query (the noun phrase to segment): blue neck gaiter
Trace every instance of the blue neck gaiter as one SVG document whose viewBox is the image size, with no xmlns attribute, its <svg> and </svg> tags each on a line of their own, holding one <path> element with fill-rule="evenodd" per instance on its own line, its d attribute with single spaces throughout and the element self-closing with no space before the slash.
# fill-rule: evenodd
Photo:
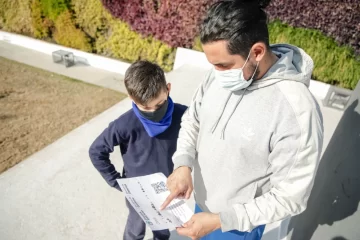
<svg viewBox="0 0 360 240">
<path fill-rule="evenodd" d="M 167 110 L 164 116 L 159 122 L 155 122 L 148 119 L 143 116 L 138 108 L 135 103 L 132 103 L 132 108 L 135 114 L 141 122 L 143 125 L 146 131 L 150 137 L 154 137 L 165 131 L 171 124 L 172 120 L 172 116 L 174 108 L 174 104 L 171 98 L 169 96 L 168 98 L 168 105 Z"/>
</svg>

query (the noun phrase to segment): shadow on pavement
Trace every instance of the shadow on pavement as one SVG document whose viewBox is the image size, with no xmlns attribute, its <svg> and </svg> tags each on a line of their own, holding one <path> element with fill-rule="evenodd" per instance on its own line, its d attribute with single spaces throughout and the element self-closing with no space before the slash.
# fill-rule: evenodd
<svg viewBox="0 0 360 240">
<path fill-rule="evenodd" d="M 311 194 L 308 203 L 307 209 L 300 215 L 293 217 L 289 225 L 288 232 L 292 232 L 291 240 L 306 240 L 311 239 L 318 226 L 326 224 L 331 226 L 334 222 L 342 220 L 354 214 L 357 210 L 360 198 L 360 123 L 360 107 L 359 103 L 360 87 L 359 83 L 356 90 L 358 97 L 354 94 L 337 127 L 329 143 L 320 163 Z M 341 240 L 347 239 L 339 236 L 324 236 L 324 239 Z M 357 232 L 356 236 L 360 236 L 360 228 L 352 230 Z"/>
</svg>

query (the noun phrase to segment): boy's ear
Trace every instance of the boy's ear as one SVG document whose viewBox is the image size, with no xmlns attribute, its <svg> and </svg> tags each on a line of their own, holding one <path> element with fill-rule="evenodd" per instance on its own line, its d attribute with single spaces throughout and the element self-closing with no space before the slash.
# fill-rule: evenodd
<svg viewBox="0 0 360 240">
<path fill-rule="evenodd" d="M 169 94 L 171 90 L 171 83 L 167 83 L 167 87 Z"/>
</svg>

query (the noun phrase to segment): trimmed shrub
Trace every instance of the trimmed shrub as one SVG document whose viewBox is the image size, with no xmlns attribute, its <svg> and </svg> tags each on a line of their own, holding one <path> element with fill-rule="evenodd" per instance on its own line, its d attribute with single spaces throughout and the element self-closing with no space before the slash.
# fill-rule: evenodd
<svg viewBox="0 0 360 240">
<path fill-rule="evenodd" d="M 11 32 L 20 33 L 26 35 L 33 35 L 33 30 L 31 22 L 31 17 L 30 0 L 0 0 L 0 29 Z"/>
<path fill-rule="evenodd" d="M 52 31 L 54 31 L 54 25 L 59 15 L 64 12 L 69 10 L 70 5 L 68 0 L 30 0 L 31 4 L 31 15 L 32 19 L 31 19 L 35 37 L 43 39 L 48 37 L 52 35 Z"/>
<path fill-rule="evenodd" d="M 63 12 L 69 9 L 70 4 L 70 0 L 40 0 L 40 3 L 42 14 L 46 17 L 55 22 L 58 16 Z"/>
<path fill-rule="evenodd" d="M 76 17 L 76 23 L 93 39 L 95 51 L 99 54 L 132 62 L 137 60 L 144 59 L 157 63 L 167 71 L 171 70 L 174 59 L 175 50 L 167 45 L 151 37 L 144 38 L 139 34 L 131 30 L 127 24 L 111 16 L 104 8 L 101 3 L 101 0 L 72 0 L 72 4 Z"/>
<path fill-rule="evenodd" d="M 55 23 L 55 28 L 56 28 L 55 32 L 53 36 L 55 41 L 59 44 L 70 47 L 82 50 L 82 51 L 86 51 L 91 52 L 92 50 L 91 43 L 90 45 L 89 40 L 86 35 L 86 34 L 79 29 L 76 28 L 70 12 L 69 11 L 65 11 L 57 17 L 57 19 Z"/>
<path fill-rule="evenodd" d="M 165 0 L 148 1 L 136 0 L 131 1 L 131 5 L 128 0 L 102 0 L 105 7 L 110 11 L 112 15 L 130 24 L 131 28 L 145 36 L 152 36 L 164 42 L 173 47 L 191 47 L 194 39 L 198 32 L 198 26 L 200 23 L 202 17 L 208 8 L 215 0 L 175 0 L 171 1 Z"/>
<path fill-rule="evenodd" d="M 78 24 L 87 35 L 94 39 L 105 30 L 109 28 L 109 20 L 111 17 L 109 13 L 107 13 L 101 3 L 101 0 L 72 0 L 71 2 L 72 8 L 75 14 L 75 18 L 76 24 Z"/>
<path fill-rule="evenodd" d="M 34 36 L 37 38 L 44 38 L 48 37 L 50 33 L 50 29 L 53 25 L 52 21 L 48 19 L 43 17 L 41 7 L 39 0 L 32 0 L 31 3 L 31 19 L 34 32 Z"/>
<path fill-rule="evenodd" d="M 345 46 L 338 46 L 334 40 L 324 35 L 320 31 L 293 27 L 289 26 L 278 21 L 276 21 L 269 24 L 270 42 L 273 43 L 288 43 L 302 48 L 313 58 L 315 66 L 313 73 L 313 79 L 325 82 L 333 85 L 337 85 L 345 88 L 354 89 L 360 77 L 360 61 L 356 60 L 353 50 L 349 47 Z M 199 38 L 196 38 L 193 48 L 195 50 L 202 51 L 201 44 Z"/>
<path fill-rule="evenodd" d="M 355 50 L 356 54 L 360 54 L 360 4 L 359 0 L 346 0 L 334 1 L 320 0 L 316 1 L 308 0 L 273 0 L 268 7 L 267 11 L 271 20 L 275 20 L 278 19 L 292 26 L 299 27 L 317 29 L 329 36 L 333 38 L 339 43 L 349 45 Z"/>
<path fill-rule="evenodd" d="M 166 71 L 171 71 L 173 64 L 176 50 L 158 40 L 156 40 L 151 37 L 143 38 L 137 33 L 130 29 L 127 23 L 124 23 L 116 19 L 112 19 L 110 22 L 111 29 L 108 30 L 107 34 L 100 36 L 96 41 L 96 48 L 97 52 L 103 55 L 120 59 L 131 62 L 138 60 L 145 59 L 157 63 Z"/>
</svg>

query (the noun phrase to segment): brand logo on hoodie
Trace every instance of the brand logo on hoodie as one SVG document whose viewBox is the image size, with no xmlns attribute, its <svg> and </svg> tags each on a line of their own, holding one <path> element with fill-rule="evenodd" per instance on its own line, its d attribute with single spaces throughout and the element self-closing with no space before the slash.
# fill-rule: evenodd
<svg viewBox="0 0 360 240">
<path fill-rule="evenodd" d="M 242 130 L 241 136 L 246 139 L 246 140 L 251 141 L 252 138 L 255 134 L 252 128 L 246 128 L 245 126 Z"/>
</svg>

